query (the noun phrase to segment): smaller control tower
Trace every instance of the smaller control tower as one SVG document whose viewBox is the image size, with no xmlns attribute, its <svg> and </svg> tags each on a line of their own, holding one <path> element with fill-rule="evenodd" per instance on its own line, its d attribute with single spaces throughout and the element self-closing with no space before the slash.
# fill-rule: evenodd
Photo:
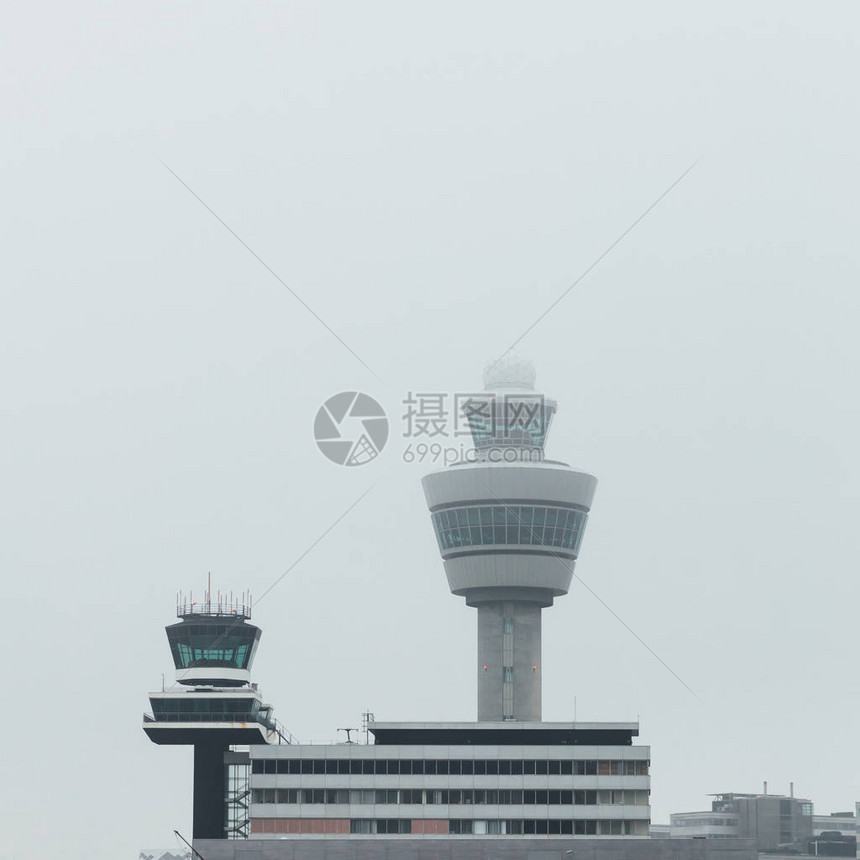
<svg viewBox="0 0 860 860">
<path fill-rule="evenodd" d="M 478 644 L 478 721 L 535 721 L 541 721 L 541 613 L 568 592 L 597 483 L 596 477 L 544 457 L 544 445 L 558 404 L 535 390 L 535 371 L 529 362 L 507 355 L 484 371 L 485 392 L 466 403 L 465 411 L 474 443 L 475 458 L 424 476 L 423 486 L 451 591 L 477 610 Z"/>
<path fill-rule="evenodd" d="M 290 737 L 272 716 L 272 707 L 264 703 L 256 684 L 250 683 L 250 669 L 261 634 L 260 628 L 249 623 L 251 612 L 251 598 L 218 597 L 213 601 L 208 590 L 201 603 L 178 594 L 176 612 L 181 621 L 165 627 L 176 671 L 176 682 L 169 689 L 148 694 L 153 713 L 144 715 L 143 729 L 155 744 L 192 745 L 194 749 L 193 838 L 221 839 L 228 835 L 226 754 L 232 745 L 290 743 Z"/>
</svg>

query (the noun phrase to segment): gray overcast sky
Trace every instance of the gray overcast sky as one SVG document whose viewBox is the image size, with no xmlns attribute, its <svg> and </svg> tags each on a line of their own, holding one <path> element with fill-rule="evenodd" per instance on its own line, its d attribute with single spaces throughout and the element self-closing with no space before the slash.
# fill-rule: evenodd
<svg viewBox="0 0 860 860">
<path fill-rule="evenodd" d="M 579 584 L 544 615 L 544 718 L 579 719 L 642 719 L 642 742 L 653 745 L 653 821 L 705 805 L 708 791 L 788 790 L 789 780 L 823 812 L 850 808 L 860 797 L 857 762 L 858 466 L 859 196 L 857 3 L 588 4 L 556 3 L 84 4 L 6 3 L 0 38 L 2 97 L 2 268 L 0 452 L 5 659 L 1 857 L 132 857 L 141 845 L 173 845 L 172 828 L 190 831 L 191 751 L 150 745 L 139 726 L 147 694 L 173 673 L 163 627 L 172 621 L 176 589 L 202 590 L 209 569 L 218 588 L 262 592 L 370 485 L 374 489 L 256 608 L 264 632 L 254 673 L 282 721 L 301 739 L 330 739 L 368 707 L 383 719 L 474 719 L 475 615 L 448 591 L 418 480 L 427 467 L 401 462 L 400 404 L 407 391 L 473 391 L 484 368 L 697 158 L 699 164 L 519 346 L 560 408 L 548 452 L 600 478 L 577 572 L 701 697 L 697 701 Z M 355 387 L 378 397 L 393 418 L 394 436 L 380 459 L 358 470 L 335 467 L 314 448 L 312 418 L 326 396 Z M 172 167 L 378 374 L 368 373 L 158 162 Z"/>
</svg>

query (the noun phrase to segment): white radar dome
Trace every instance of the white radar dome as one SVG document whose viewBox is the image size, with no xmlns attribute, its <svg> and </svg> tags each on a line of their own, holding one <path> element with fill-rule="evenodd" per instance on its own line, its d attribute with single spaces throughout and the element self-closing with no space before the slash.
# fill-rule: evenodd
<svg viewBox="0 0 860 860">
<path fill-rule="evenodd" d="M 529 360 L 513 353 L 508 352 L 485 368 L 483 376 L 484 385 L 486 390 L 504 389 L 534 389 L 536 378 L 536 373 L 533 363 Z"/>
</svg>

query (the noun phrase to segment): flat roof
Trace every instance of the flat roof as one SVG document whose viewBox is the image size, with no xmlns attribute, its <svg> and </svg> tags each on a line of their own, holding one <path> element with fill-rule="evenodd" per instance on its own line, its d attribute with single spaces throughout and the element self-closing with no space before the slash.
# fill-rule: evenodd
<svg viewBox="0 0 860 860">
<path fill-rule="evenodd" d="M 376 744 L 462 745 L 467 744 L 496 745 L 632 745 L 632 738 L 639 735 L 639 722 L 544 722 L 504 721 L 500 722 L 370 722 L 366 728 L 374 735 Z"/>
<path fill-rule="evenodd" d="M 714 793 L 707 796 L 728 800 L 735 799 L 767 799 L 792 800 L 800 802 L 811 802 L 811 798 L 806 798 L 794 795 L 784 795 L 772 793 L 750 793 L 728 792 Z"/>
</svg>

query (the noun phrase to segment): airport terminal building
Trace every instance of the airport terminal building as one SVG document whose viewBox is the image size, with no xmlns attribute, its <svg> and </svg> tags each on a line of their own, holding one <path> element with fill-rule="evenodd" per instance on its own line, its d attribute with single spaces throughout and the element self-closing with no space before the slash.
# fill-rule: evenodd
<svg viewBox="0 0 860 860">
<path fill-rule="evenodd" d="M 505 723 L 370 723 L 375 744 L 291 745 L 251 748 L 251 836 L 274 839 L 283 834 L 466 835 L 520 836 L 524 835 L 649 836 L 649 747 L 632 745 L 637 724 Z"/>
</svg>

